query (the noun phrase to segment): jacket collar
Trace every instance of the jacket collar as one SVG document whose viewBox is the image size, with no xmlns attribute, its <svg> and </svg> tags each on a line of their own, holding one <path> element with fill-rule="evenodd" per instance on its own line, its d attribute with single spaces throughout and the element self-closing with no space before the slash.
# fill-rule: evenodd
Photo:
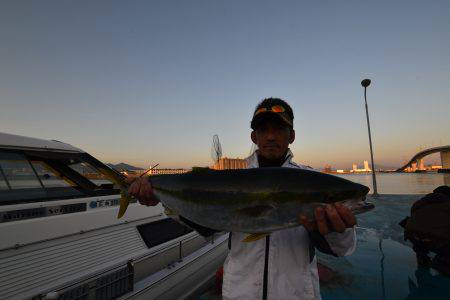
<svg viewBox="0 0 450 300">
<path fill-rule="evenodd" d="M 247 168 L 258 168 L 259 166 L 257 154 L 257 149 L 254 153 L 247 158 L 246 157 L 247 164 Z M 286 167 L 292 161 L 293 155 L 292 151 L 289 148 L 288 151 L 287 151 L 284 163 L 283 162 L 282 167 Z"/>
</svg>

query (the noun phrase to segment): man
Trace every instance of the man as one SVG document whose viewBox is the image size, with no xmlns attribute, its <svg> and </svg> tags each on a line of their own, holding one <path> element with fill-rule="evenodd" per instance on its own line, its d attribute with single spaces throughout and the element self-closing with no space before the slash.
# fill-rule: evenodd
<svg viewBox="0 0 450 300">
<path fill-rule="evenodd" d="M 277 231 L 262 239 L 248 243 L 240 242 L 246 237 L 245 233 L 234 232 L 230 234 L 230 251 L 224 265 L 224 273 L 222 294 L 224 299 L 320 299 L 319 282 L 315 253 L 315 249 L 337 256 L 343 256 L 352 253 L 356 246 L 355 230 L 356 220 L 354 216 L 348 208 L 338 205 L 329 205 L 324 208 L 318 208 L 315 212 L 315 221 L 308 220 L 305 216 L 298 216 L 303 226 Z M 294 117 L 291 107 L 283 100 L 276 98 L 266 98 L 255 109 L 251 123 L 252 132 L 251 139 L 258 146 L 258 150 L 247 159 L 248 168 L 276 167 L 307 168 L 292 161 L 293 155 L 288 146 L 295 141 L 295 132 L 293 128 Z M 148 180 L 140 179 L 131 185 L 129 193 L 139 198 L 141 203 L 154 206 L 157 202 L 153 195 Z"/>
</svg>

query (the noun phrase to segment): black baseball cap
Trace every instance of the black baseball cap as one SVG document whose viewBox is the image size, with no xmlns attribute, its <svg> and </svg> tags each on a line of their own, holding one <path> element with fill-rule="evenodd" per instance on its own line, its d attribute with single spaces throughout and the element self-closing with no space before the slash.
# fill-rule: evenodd
<svg viewBox="0 0 450 300">
<path fill-rule="evenodd" d="M 293 128 L 293 121 L 294 117 L 293 114 L 292 109 L 284 100 L 277 98 L 266 98 L 256 107 L 251 122 L 251 127 L 254 131 L 261 124 L 265 121 L 269 119 L 275 118 L 280 121 L 281 121 L 287 125 L 291 128 Z"/>
</svg>

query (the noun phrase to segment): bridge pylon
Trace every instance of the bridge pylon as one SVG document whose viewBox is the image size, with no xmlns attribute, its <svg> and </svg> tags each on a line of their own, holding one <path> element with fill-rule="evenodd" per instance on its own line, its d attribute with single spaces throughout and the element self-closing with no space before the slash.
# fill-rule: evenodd
<svg viewBox="0 0 450 300">
<path fill-rule="evenodd" d="M 446 150 L 448 151 L 444 151 L 440 152 L 441 159 L 442 165 L 442 169 L 450 171 L 450 150 Z"/>
</svg>

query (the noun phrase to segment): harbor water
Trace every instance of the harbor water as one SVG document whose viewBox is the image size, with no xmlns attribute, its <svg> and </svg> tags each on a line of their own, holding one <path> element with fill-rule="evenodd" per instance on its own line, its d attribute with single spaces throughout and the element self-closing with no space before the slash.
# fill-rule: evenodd
<svg viewBox="0 0 450 300">
<path fill-rule="evenodd" d="M 321 280 L 321 292 L 323 300 L 369 299 L 447 299 L 450 294 L 450 277 L 440 274 L 433 269 L 417 266 L 415 254 L 410 243 L 403 238 L 403 228 L 398 224 L 404 217 L 409 215 L 411 205 L 415 200 L 420 199 L 422 195 L 383 195 L 376 198 L 369 197 L 369 201 L 375 204 L 375 209 L 370 212 L 358 216 L 357 240 L 357 248 L 352 255 L 341 258 L 337 258 L 319 253 L 318 261 L 333 271 L 331 279 L 325 282 Z"/>
<path fill-rule="evenodd" d="M 377 186 L 379 194 L 426 194 L 432 192 L 434 188 L 443 185 L 450 185 L 450 174 L 442 173 L 376 173 Z M 337 176 L 371 187 L 370 188 L 373 192 L 372 183 L 372 174 L 345 174 Z"/>
</svg>

